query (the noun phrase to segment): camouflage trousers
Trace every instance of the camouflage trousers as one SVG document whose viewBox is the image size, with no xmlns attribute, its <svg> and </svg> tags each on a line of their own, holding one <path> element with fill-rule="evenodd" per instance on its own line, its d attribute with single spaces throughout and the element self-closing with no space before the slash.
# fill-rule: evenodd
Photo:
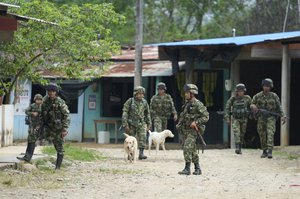
<svg viewBox="0 0 300 199">
<path fill-rule="evenodd" d="M 276 118 L 274 117 L 269 117 L 265 118 L 261 116 L 261 117 L 258 118 L 257 125 L 257 129 L 260 139 L 261 144 L 261 148 L 262 150 L 271 149 L 272 151 L 274 144 L 274 135 L 276 128 Z"/>
<path fill-rule="evenodd" d="M 130 127 L 129 131 L 126 131 L 127 134 L 131 136 L 134 136 L 138 141 L 138 147 L 141 149 L 145 149 L 146 145 L 146 133 L 145 126 L 137 126 L 139 127 L 130 126 L 129 129 Z"/>
<path fill-rule="evenodd" d="M 44 129 L 45 133 L 44 131 L 46 138 L 46 139 L 50 140 L 53 144 L 58 154 L 62 155 L 64 154 L 64 150 L 63 143 L 64 145 L 64 140 L 61 135 L 62 131 L 63 130 L 58 129 L 46 128 Z"/>
<path fill-rule="evenodd" d="M 248 118 L 240 119 L 234 119 L 233 117 L 232 122 L 232 129 L 234 134 L 235 142 L 235 143 L 240 144 L 244 144 L 244 138 L 246 131 L 247 126 Z"/>
<path fill-rule="evenodd" d="M 167 124 L 168 118 L 166 117 L 160 116 L 156 116 L 155 118 L 154 116 L 153 123 L 154 127 L 154 131 L 159 132 L 163 131 L 163 130 L 167 129 Z"/>
<path fill-rule="evenodd" d="M 28 134 L 28 139 L 27 137 L 28 143 L 34 143 L 39 139 L 40 133 L 40 129 L 38 128 L 41 128 L 37 125 L 29 125 Z"/>
<path fill-rule="evenodd" d="M 190 130 L 186 131 L 182 131 L 184 139 L 183 146 L 183 153 L 185 161 L 185 162 L 189 162 L 198 163 L 199 161 L 199 157 L 197 151 L 197 134 L 193 130 Z"/>
</svg>

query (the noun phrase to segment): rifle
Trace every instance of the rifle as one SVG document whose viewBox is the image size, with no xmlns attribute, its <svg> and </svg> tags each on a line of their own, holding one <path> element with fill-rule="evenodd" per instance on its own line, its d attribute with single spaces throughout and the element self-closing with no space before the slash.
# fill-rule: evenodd
<svg viewBox="0 0 300 199">
<path fill-rule="evenodd" d="M 264 116 L 269 116 L 267 115 L 271 116 L 275 116 L 279 118 L 281 117 L 281 114 L 275 112 L 269 111 L 265 109 L 258 109 L 258 112 L 256 113 L 259 113 L 263 115 Z M 291 118 L 287 117 L 285 118 L 289 119 Z"/>
<path fill-rule="evenodd" d="M 201 141 L 202 143 L 202 155 L 204 152 L 204 147 L 207 145 L 205 141 L 198 128 L 194 129 L 196 131 L 197 135 L 198 142 L 200 138 Z M 199 147 L 198 149 L 198 155 L 199 153 Z"/>
</svg>

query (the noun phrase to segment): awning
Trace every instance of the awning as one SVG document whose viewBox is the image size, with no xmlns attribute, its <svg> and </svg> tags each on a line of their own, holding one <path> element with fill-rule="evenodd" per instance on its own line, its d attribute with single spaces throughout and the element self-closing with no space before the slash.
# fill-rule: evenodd
<svg viewBox="0 0 300 199">
<path fill-rule="evenodd" d="M 159 76 L 171 76 L 173 75 L 172 70 L 172 66 L 171 62 L 167 61 L 156 61 L 152 62 L 143 62 L 142 72 L 142 76 L 144 77 Z M 124 62 L 120 63 L 109 66 L 108 72 L 103 75 L 103 77 L 133 77 L 134 75 L 134 71 L 135 65 L 134 67 L 134 62 Z M 184 63 L 185 62 L 181 62 L 178 64 L 183 65 Z"/>
</svg>

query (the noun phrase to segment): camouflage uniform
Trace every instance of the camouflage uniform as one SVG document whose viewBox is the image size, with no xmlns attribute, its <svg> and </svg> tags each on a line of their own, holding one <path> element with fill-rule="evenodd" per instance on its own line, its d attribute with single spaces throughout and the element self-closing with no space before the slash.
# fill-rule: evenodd
<svg viewBox="0 0 300 199">
<path fill-rule="evenodd" d="M 250 110 L 251 98 L 249 95 L 245 95 L 241 97 L 240 98 L 237 94 L 236 96 L 233 96 L 227 101 L 225 109 L 225 115 L 224 117 L 227 122 L 231 121 L 230 120 L 230 115 L 232 115 L 232 128 L 234 135 L 236 146 L 236 152 L 237 154 L 241 154 L 241 147 L 244 143 L 244 138 L 246 131 L 248 121 L 248 117 Z M 237 87 L 236 91 L 238 91 L 238 86 L 241 85 L 242 91 L 246 91 L 244 84 L 238 84 Z"/>
<path fill-rule="evenodd" d="M 28 134 L 28 143 L 36 143 L 39 137 L 42 123 L 41 116 L 41 105 L 39 105 L 35 103 L 33 103 L 25 110 L 25 114 L 29 117 L 30 125 L 29 123 Z M 39 113 L 38 114 L 37 116 L 34 116 L 31 114 L 35 112 Z"/>
<path fill-rule="evenodd" d="M 126 132 L 128 135 L 135 136 L 138 140 L 138 146 L 140 150 L 140 154 L 144 157 L 146 157 L 147 156 L 143 156 L 143 150 L 145 149 L 146 145 L 146 130 L 145 125 L 147 125 L 148 129 L 151 125 L 151 119 L 150 115 L 149 106 L 146 100 L 144 99 L 140 100 L 136 99 L 135 95 L 140 92 L 144 93 L 145 92 L 143 87 L 136 87 L 134 93 L 134 97 L 128 99 L 125 103 L 123 107 L 122 122 L 122 126 L 128 129 Z"/>
<path fill-rule="evenodd" d="M 25 123 L 29 125 L 28 130 L 28 141 L 26 150 L 25 155 L 24 157 L 17 157 L 17 159 L 27 161 L 25 162 L 30 162 L 32 157 L 34 153 L 36 142 L 40 135 L 42 129 L 41 128 L 42 124 L 41 111 L 41 106 L 43 106 L 35 101 L 40 100 L 41 103 L 43 98 L 40 94 L 36 94 L 34 98 L 35 103 L 31 104 L 25 111 L 26 116 L 27 114 L 28 121 Z M 37 115 L 35 115 L 32 114 L 37 113 Z"/>
<path fill-rule="evenodd" d="M 59 97 L 58 96 L 51 100 L 49 96 L 46 96 L 43 103 L 42 108 L 42 113 L 45 135 L 46 137 L 52 141 L 55 148 L 57 152 L 57 160 L 56 169 L 60 169 L 60 167 L 64 154 L 64 149 L 63 147 L 64 139 L 62 135 L 63 132 L 67 132 L 68 126 L 69 128 L 70 120 L 68 106 L 66 105 L 64 100 Z M 55 89 L 55 85 L 57 90 L 54 91 L 58 91 L 58 86 L 54 84 L 52 88 L 51 85 L 47 89 L 48 91 L 52 89 Z"/>
<path fill-rule="evenodd" d="M 257 129 L 260 139 L 261 144 L 261 148 L 263 151 L 262 157 L 264 157 L 268 156 L 268 158 L 272 158 L 272 151 L 274 144 L 274 136 L 276 129 L 276 120 L 277 118 L 275 116 L 259 114 L 257 120 Z M 276 93 L 272 92 L 270 92 L 266 94 L 262 91 L 261 91 L 254 96 L 252 100 L 252 105 L 250 106 L 254 105 L 259 109 L 265 109 L 272 112 L 279 113 L 283 118 L 284 114 L 281 105 L 280 100 Z M 271 88 L 273 87 L 273 82 L 272 80 L 267 78 L 267 79 L 263 80 L 262 84 L 263 86 L 268 83 Z"/>
<path fill-rule="evenodd" d="M 209 119 L 209 114 L 206 107 L 200 101 L 196 99 L 192 101 L 186 101 L 182 108 L 182 112 L 181 112 L 179 117 L 179 121 L 176 127 L 182 135 L 184 140 L 183 147 L 183 153 L 186 164 L 186 168 L 189 172 L 189 166 L 192 161 L 195 165 L 195 172 L 198 166 L 201 175 L 199 163 L 199 157 L 197 153 L 197 148 L 196 144 L 197 136 L 197 132 L 189 126 L 194 122 L 195 122 L 201 134 L 204 134 L 205 127 L 204 125 Z M 188 88 L 184 88 L 185 92 L 188 90 L 193 91 L 191 88 L 197 89 L 197 92 L 193 92 L 198 95 L 198 88 L 192 84 L 188 84 Z M 189 173 L 183 173 L 179 172 L 179 174 L 185 174 L 189 175 Z"/>
<path fill-rule="evenodd" d="M 161 96 L 157 94 L 158 95 L 154 95 L 151 99 L 150 105 L 150 109 L 151 117 L 153 121 L 154 129 L 155 131 L 160 132 L 163 130 L 167 129 L 167 121 L 171 114 L 177 115 L 176 109 L 175 109 L 172 97 L 168 94 L 165 94 Z"/>
</svg>

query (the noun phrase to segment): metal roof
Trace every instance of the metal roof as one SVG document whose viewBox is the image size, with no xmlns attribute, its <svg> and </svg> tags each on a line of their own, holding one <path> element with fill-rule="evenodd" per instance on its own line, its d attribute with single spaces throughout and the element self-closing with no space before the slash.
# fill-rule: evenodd
<svg viewBox="0 0 300 199">
<path fill-rule="evenodd" d="M 144 46 L 142 52 L 142 56 L 143 60 L 159 60 L 158 51 L 158 47 L 156 46 Z M 115 61 L 122 60 L 130 60 L 134 61 L 135 59 L 135 49 L 123 49 L 119 54 L 112 56 L 111 60 Z"/>
<path fill-rule="evenodd" d="M 192 40 L 176 42 L 172 42 L 153 44 L 145 45 L 148 46 L 157 46 L 162 47 L 166 46 L 170 47 L 175 46 L 173 47 L 184 46 L 203 46 L 224 45 L 234 45 L 239 46 L 253 44 L 271 41 L 287 40 L 288 39 L 299 38 L 300 40 L 300 31 L 295 31 L 291 32 L 284 32 L 280 33 L 262 34 L 258 35 L 240 36 L 233 37 L 219 38 L 208 39 Z"/>
</svg>

